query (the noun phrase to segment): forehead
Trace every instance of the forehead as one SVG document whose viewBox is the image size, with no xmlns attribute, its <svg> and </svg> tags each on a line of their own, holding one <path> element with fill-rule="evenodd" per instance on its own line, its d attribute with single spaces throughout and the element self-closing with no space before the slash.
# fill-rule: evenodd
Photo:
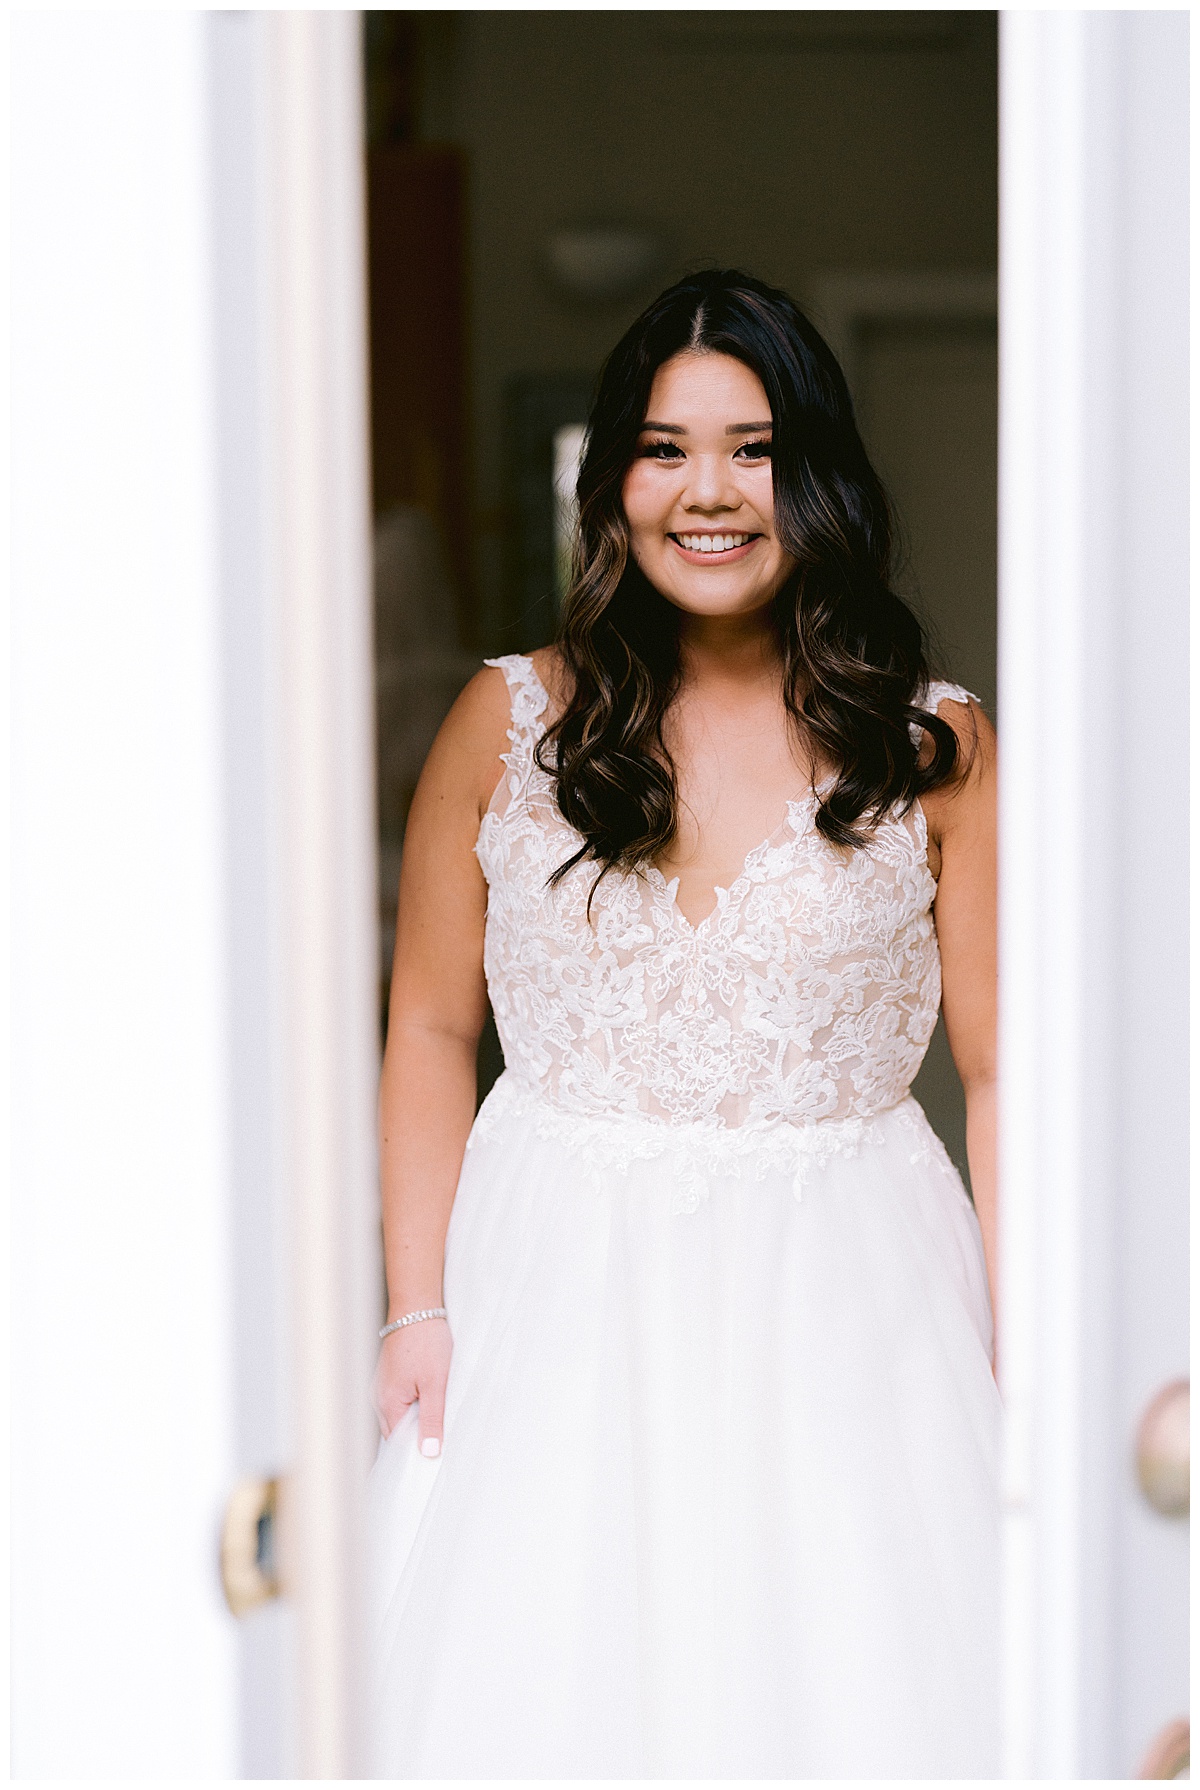
<svg viewBox="0 0 1200 1790">
<path fill-rule="evenodd" d="M 748 366 L 731 356 L 713 352 L 682 351 L 663 364 L 655 374 L 645 415 L 655 422 L 692 426 L 711 422 L 723 426 L 734 423 L 765 422 L 772 414 L 761 380 Z"/>
</svg>

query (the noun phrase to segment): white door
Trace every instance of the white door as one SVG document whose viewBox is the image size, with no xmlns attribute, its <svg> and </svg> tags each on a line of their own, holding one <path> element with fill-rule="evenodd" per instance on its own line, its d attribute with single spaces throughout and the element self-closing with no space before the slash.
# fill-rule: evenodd
<svg viewBox="0 0 1200 1790">
<path fill-rule="evenodd" d="M 1160 1390 L 1187 1375 L 1188 1013 L 1188 15 L 1184 12 L 1058 12 L 1002 13 L 1001 452 L 1002 1018 L 1002 1382 L 1007 1408 L 1007 1726 L 1011 1775 L 1074 1778 L 1168 1775 L 1181 1761 L 1173 1726 L 1187 1715 L 1187 1517 L 1153 1509 L 1139 1488 L 1136 1437 L 1143 1415 Z"/>
<path fill-rule="evenodd" d="M 357 1507 L 372 1436 L 367 1391 L 375 1291 L 372 1157 L 375 1027 L 359 48 L 356 14 L 24 13 L 14 21 L 14 1032 L 13 1764 L 16 1776 L 122 1780 L 353 1774 L 360 1759 Z M 244 1477 L 285 1475 L 287 1599 L 234 1619 L 222 1596 L 218 1541 L 229 1496 Z"/>
</svg>

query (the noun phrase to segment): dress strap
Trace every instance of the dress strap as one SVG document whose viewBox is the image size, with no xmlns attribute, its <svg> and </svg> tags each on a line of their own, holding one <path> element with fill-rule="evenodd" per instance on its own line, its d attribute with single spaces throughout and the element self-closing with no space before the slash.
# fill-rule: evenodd
<svg viewBox="0 0 1200 1790">
<path fill-rule="evenodd" d="M 965 704 L 971 700 L 978 702 L 978 698 L 958 684 L 940 680 L 931 680 L 916 699 L 915 705 L 927 713 L 936 713 L 939 704 L 945 700 L 954 700 Z M 915 746 L 920 746 L 923 730 L 919 724 L 910 722 L 909 732 Z"/>
<path fill-rule="evenodd" d="M 511 722 L 508 733 L 511 750 L 500 756 L 507 772 L 501 783 L 507 789 L 510 802 L 524 795 L 535 768 L 534 751 L 546 728 L 545 716 L 550 698 L 529 657 L 522 654 L 510 654 L 484 660 L 486 665 L 499 669 L 505 678 L 510 698 Z"/>
<path fill-rule="evenodd" d="M 501 670 L 509 690 L 512 725 L 509 736 L 515 745 L 526 739 L 533 745 L 545 730 L 543 718 L 549 703 L 549 696 L 535 669 L 531 658 L 522 654 L 510 654 L 484 660 L 485 665 Z"/>
<path fill-rule="evenodd" d="M 952 700 L 965 704 L 969 701 L 979 702 L 980 698 L 957 683 L 935 680 L 928 684 L 918 705 L 927 712 L 936 712 L 938 705 L 945 700 Z"/>
</svg>

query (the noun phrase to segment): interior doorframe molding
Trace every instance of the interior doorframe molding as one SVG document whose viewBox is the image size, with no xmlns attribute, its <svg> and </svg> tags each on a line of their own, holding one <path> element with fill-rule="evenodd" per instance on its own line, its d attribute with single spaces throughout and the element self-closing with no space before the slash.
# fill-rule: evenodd
<svg viewBox="0 0 1200 1790">
<path fill-rule="evenodd" d="M 864 333 L 873 325 L 910 323 L 963 322 L 996 323 L 998 312 L 998 279 L 992 271 L 966 270 L 827 271 L 814 276 L 807 282 L 806 299 L 814 318 L 841 363 L 853 393 L 856 389 L 861 368 Z"/>
<path fill-rule="evenodd" d="M 283 1184 L 290 1236 L 290 1336 L 296 1445 L 285 1529 L 285 1573 L 297 1621 L 295 1708 L 300 1771 L 305 1777 L 350 1778 L 367 1770 L 363 1500 L 375 1433 L 368 1397 L 379 1299 L 375 1117 L 378 1079 L 376 874 L 374 836 L 373 703 L 361 14 L 279 11 L 257 15 L 263 38 L 264 233 L 266 244 L 266 450 L 273 749 L 279 802 L 276 835 L 281 1053 L 279 1103 Z"/>
</svg>

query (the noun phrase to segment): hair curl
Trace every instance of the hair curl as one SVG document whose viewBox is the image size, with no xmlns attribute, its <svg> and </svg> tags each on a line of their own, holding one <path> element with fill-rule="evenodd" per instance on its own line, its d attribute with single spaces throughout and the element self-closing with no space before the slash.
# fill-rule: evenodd
<svg viewBox="0 0 1200 1790">
<path fill-rule="evenodd" d="M 891 586 L 894 537 L 890 505 L 858 434 L 847 384 L 833 352 L 791 298 L 736 270 L 694 273 L 668 289 L 646 309 L 612 351 L 597 382 L 577 485 L 579 519 L 570 584 L 558 644 L 570 686 L 566 706 L 538 745 L 538 763 L 554 778 L 558 808 L 583 843 L 551 876 L 556 883 L 580 860 L 627 872 L 653 862 L 676 835 L 678 782 L 662 726 L 680 682 L 679 611 L 653 588 L 632 557 L 621 497 L 658 368 L 684 349 L 730 355 L 760 378 L 772 410 L 774 528 L 795 567 L 772 602 L 783 668 L 782 693 L 788 712 L 835 773 L 818 807 L 815 826 L 834 845 L 860 847 L 884 815 L 957 775 L 962 757 L 953 728 L 918 704 L 930 678 L 921 623 Z M 926 763 L 908 730 L 913 723 L 933 741 Z"/>
</svg>

